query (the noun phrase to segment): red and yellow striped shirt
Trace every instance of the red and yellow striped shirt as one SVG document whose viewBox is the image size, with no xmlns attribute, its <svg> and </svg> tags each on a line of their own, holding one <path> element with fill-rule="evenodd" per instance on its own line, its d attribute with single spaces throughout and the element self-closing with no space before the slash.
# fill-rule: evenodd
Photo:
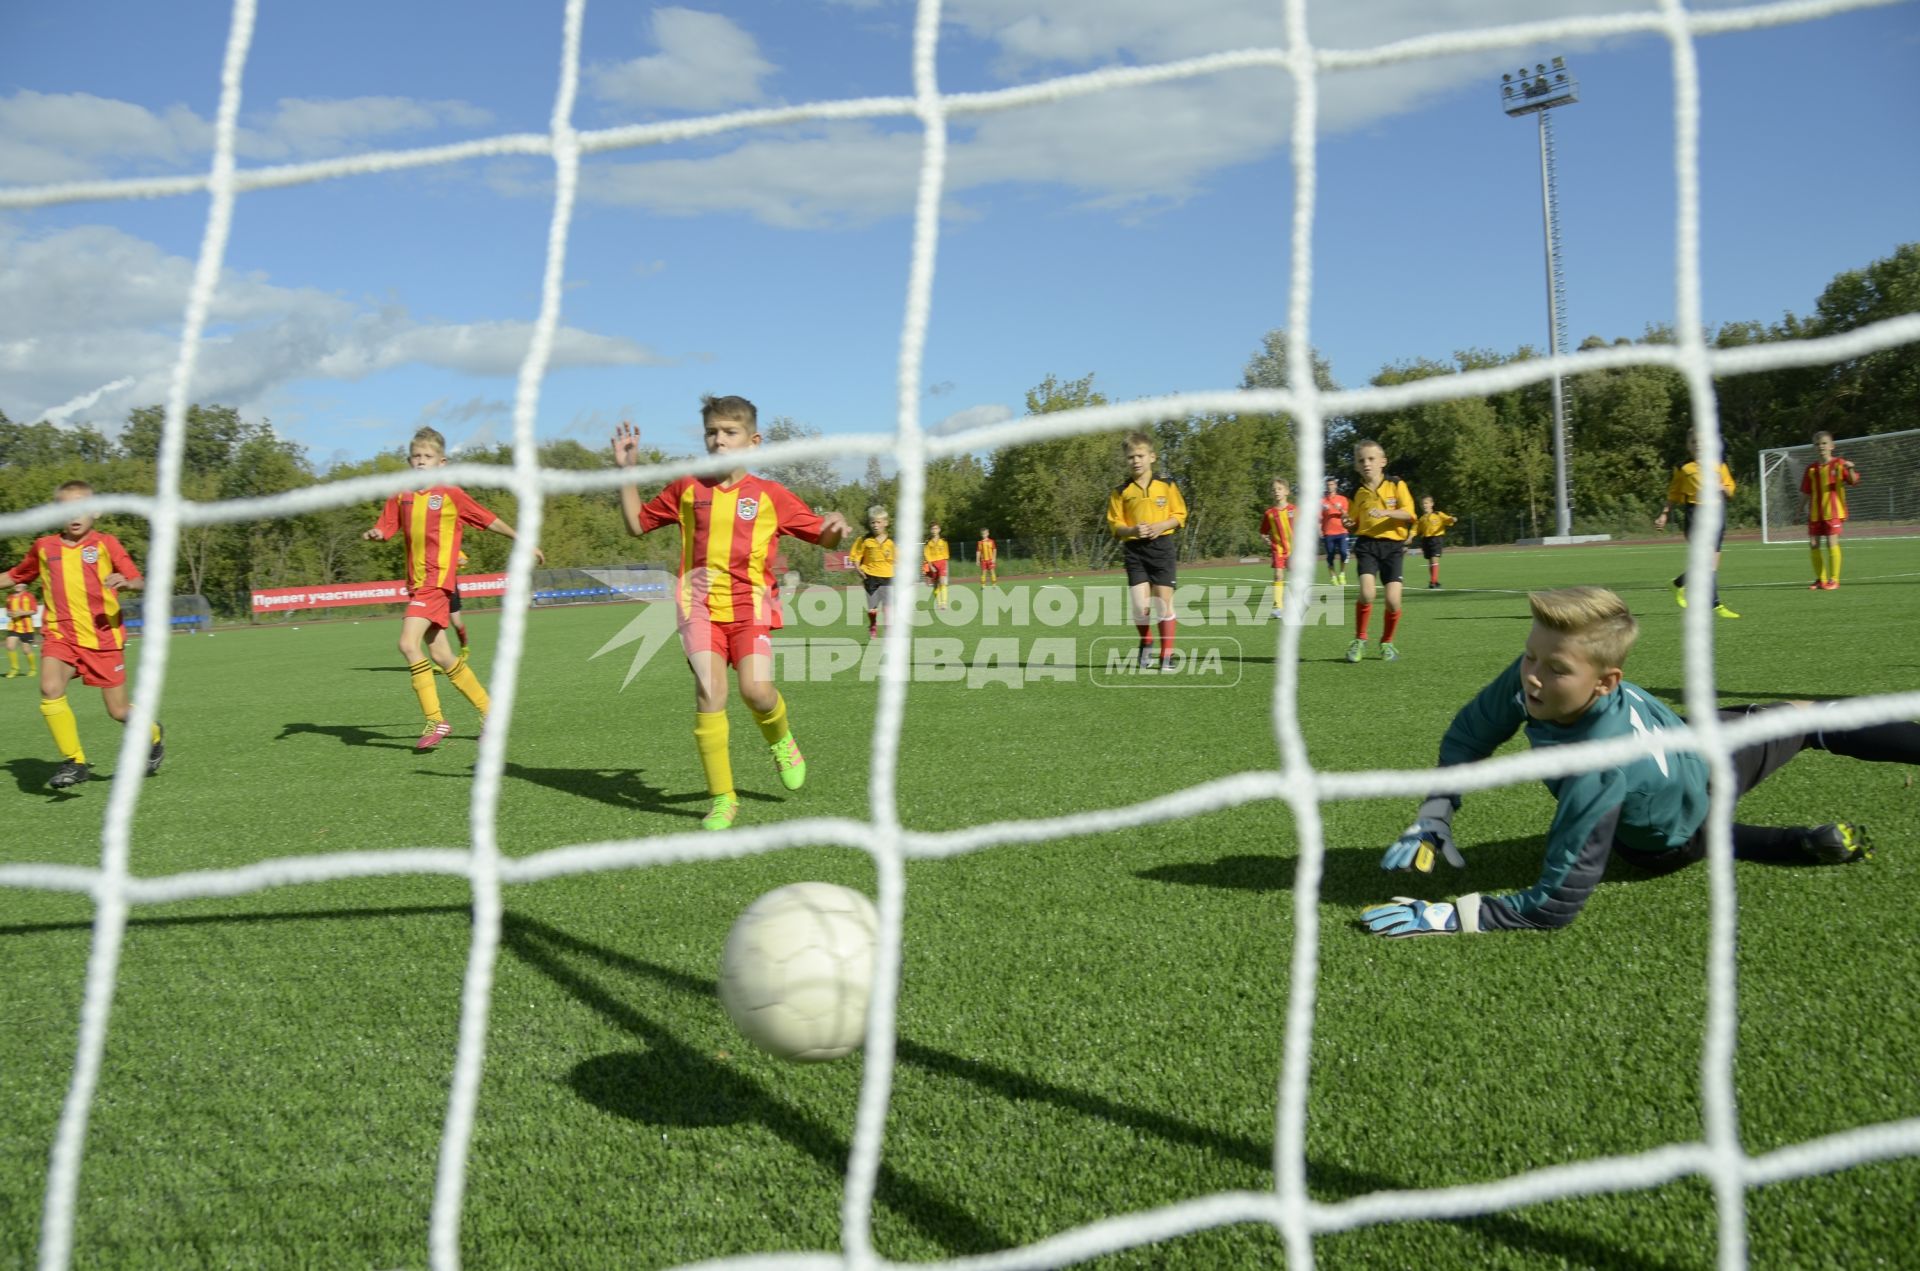
<svg viewBox="0 0 1920 1271">
<path fill-rule="evenodd" d="M 435 588 L 452 591 L 456 588 L 463 524 L 483 528 L 491 525 L 497 517 L 456 486 L 433 486 L 422 490 L 401 492 L 388 500 L 375 527 L 381 539 L 390 539 L 397 532 L 403 534 L 407 561 L 407 582 L 410 589 Z"/>
<path fill-rule="evenodd" d="M 978 541 L 978 562 L 983 567 L 994 565 L 997 558 L 997 546 L 995 541 L 989 537 L 984 537 Z"/>
<path fill-rule="evenodd" d="M 681 527 L 682 551 L 678 603 L 683 620 L 702 615 L 713 623 L 748 622 L 777 630 L 782 624 L 777 586 L 777 536 L 789 535 L 814 544 L 822 537 L 822 518 L 780 483 L 747 473 L 737 481 L 717 482 L 707 477 L 688 476 L 677 479 L 640 508 L 643 533 L 674 523 Z"/>
<path fill-rule="evenodd" d="M 142 580 L 142 574 L 115 536 L 95 530 L 72 544 L 58 533 L 36 539 L 27 557 L 10 571 L 11 581 L 29 583 L 39 580 L 45 610 L 43 635 L 50 641 L 64 641 L 88 650 L 117 650 L 125 648 L 125 633 L 117 589 L 106 588 L 104 580 L 116 572 L 129 582 Z"/>
<path fill-rule="evenodd" d="M 1808 518 L 1809 522 L 1826 521 L 1844 521 L 1848 515 L 1844 487 L 1859 484 L 1859 474 L 1847 460 L 1836 456 L 1824 464 L 1817 462 L 1809 464 L 1802 475 L 1801 491 L 1808 496 Z"/>
<path fill-rule="evenodd" d="M 1293 538 L 1293 522 L 1296 515 L 1296 506 L 1290 503 L 1283 507 L 1275 506 L 1266 509 L 1262 517 L 1260 532 L 1281 555 L 1290 555 Z"/>
<path fill-rule="evenodd" d="M 29 634 L 33 631 L 32 616 L 40 604 L 29 590 L 20 592 L 9 592 L 6 607 L 9 619 L 9 628 L 13 633 Z"/>
</svg>

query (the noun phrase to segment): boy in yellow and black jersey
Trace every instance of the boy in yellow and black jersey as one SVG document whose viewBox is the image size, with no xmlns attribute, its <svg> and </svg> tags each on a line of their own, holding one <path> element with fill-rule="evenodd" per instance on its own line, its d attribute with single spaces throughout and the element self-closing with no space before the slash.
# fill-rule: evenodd
<svg viewBox="0 0 1920 1271">
<path fill-rule="evenodd" d="M 1168 667 L 1177 631 L 1173 603 L 1177 554 L 1174 533 L 1186 524 L 1187 509 L 1179 489 L 1170 479 L 1154 475 L 1156 456 L 1153 439 L 1145 432 L 1129 433 L 1122 444 L 1129 477 L 1111 493 L 1106 514 L 1110 532 L 1121 541 L 1134 623 L 1140 636 L 1139 666 L 1148 670 L 1155 665 L 1153 630 L 1158 625 L 1160 662 Z"/>
<path fill-rule="evenodd" d="M 1439 562 L 1444 549 L 1446 532 L 1458 520 L 1454 516 L 1436 510 L 1433 496 L 1423 496 L 1420 501 L 1420 513 L 1415 522 L 1414 537 L 1419 543 L 1430 572 L 1429 589 L 1440 589 Z"/>
<path fill-rule="evenodd" d="M 1345 659 L 1357 664 L 1364 654 L 1377 584 L 1384 584 L 1386 611 L 1381 643 L 1381 657 L 1391 662 L 1399 657 L 1394 641 L 1402 610 L 1402 575 L 1406 545 L 1417 519 L 1406 482 L 1386 476 L 1387 455 L 1379 443 L 1369 439 L 1355 443 L 1354 465 L 1361 478 L 1350 500 L 1348 523 L 1355 531 L 1353 558 L 1360 577 L 1360 595 L 1356 610 L 1356 632 Z"/>
</svg>

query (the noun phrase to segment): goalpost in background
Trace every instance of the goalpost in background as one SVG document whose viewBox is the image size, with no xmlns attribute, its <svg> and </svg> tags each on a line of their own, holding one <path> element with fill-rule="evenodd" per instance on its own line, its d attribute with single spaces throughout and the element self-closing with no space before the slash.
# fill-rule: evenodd
<svg viewBox="0 0 1920 1271">
<path fill-rule="evenodd" d="M 1881 0 L 1800 0 L 1691 13 L 1676 0 L 1652 0 L 1645 10 L 1444 33 L 1366 49 L 1315 49 L 1308 38 L 1307 0 L 1281 0 L 1287 43 L 1154 65 L 1115 67 L 992 92 L 943 95 L 937 82 L 940 0 L 917 3 L 910 96 L 829 101 L 593 131 L 573 127 L 585 0 L 567 0 L 558 80 L 548 132 L 269 168 L 238 168 L 235 137 L 257 0 L 235 0 L 208 173 L 0 190 L 0 208 L 207 193 L 209 210 L 167 401 L 154 496 L 118 495 L 0 515 L 0 534 L 43 528 L 79 511 L 132 513 L 152 520 L 149 574 L 173 576 L 182 527 L 303 514 L 409 488 L 407 472 L 357 478 L 258 499 L 196 504 L 182 494 L 186 408 L 240 196 L 249 191 L 510 154 L 551 158 L 555 185 L 539 311 L 516 388 L 512 465 L 450 464 L 443 480 L 512 489 L 522 510 L 489 686 L 494 706 L 475 767 L 469 850 L 411 847 L 264 860 L 231 870 L 136 876 L 129 851 L 149 727 L 164 695 L 171 640 L 144 640 L 95 869 L 20 862 L 0 863 L 0 887 L 83 894 L 96 906 L 73 1070 L 49 1157 L 38 1264 L 47 1271 L 71 1264 L 82 1169 L 130 911 L 137 906 L 377 875 L 443 875 L 465 880 L 472 894 L 471 936 L 426 1243 L 430 1264 L 446 1271 L 461 1265 L 461 1226 L 507 887 L 546 879 L 804 846 L 851 846 L 874 860 L 880 925 L 866 1052 L 841 1210 L 841 1253 L 770 1253 L 753 1260 L 790 1267 L 880 1267 L 872 1223 L 892 1087 L 907 863 L 1182 819 L 1262 801 L 1286 806 L 1298 830 L 1284 1050 L 1276 1059 L 1272 1188 L 1218 1193 L 1086 1224 L 970 1264 L 1051 1268 L 1233 1222 L 1270 1224 L 1283 1238 L 1290 1267 L 1311 1267 L 1317 1237 L 1365 1225 L 1478 1215 L 1560 1198 L 1703 1177 L 1714 1192 L 1719 1266 L 1746 1265 L 1748 1189 L 1920 1153 L 1920 1116 L 1835 1131 L 1753 1156 L 1743 1146 L 1733 1071 L 1738 1036 L 1731 751 L 1800 728 L 1781 711 L 1726 724 L 1716 714 L 1713 613 L 1699 605 L 1684 614 L 1687 730 L 1509 755 L 1450 770 L 1449 785 L 1468 793 L 1618 764 L 1654 751 L 1700 751 L 1715 777 L 1708 820 L 1710 933 L 1698 1135 L 1641 1152 L 1537 1167 L 1479 1183 L 1315 1201 L 1307 1188 L 1307 1101 L 1318 985 L 1324 802 L 1426 794 L 1431 768 L 1351 772 L 1314 768 L 1299 719 L 1301 615 L 1314 578 L 1316 520 L 1293 557 L 1270 709 L 1278 761 L 1129 806 L 926 833 L 903 827 L 896 789 L 911 624 L 889 627 L 871 750 L 869 820 L 808 818 L 708 835 L 700 831 L 504 855 L 497 818 L 545 492 L 605 490 L 716 469 L 710 458 L 591 473 L 541 469 L 534 424 L 561 308 L 565 263 L 582 155 L 816 120 L 914 118 L 924 132 L 897 366 L 898 411 L 893 430 L 767 446 L 764 461 L 892 453 L 900 466 L 899 526 L 922 525 L 927 463 L 938 456 L 1151 424 L 1190 411 L 1293 415 L 1299 489 L 1319 488 L 1326 419 L 1499 392 L 1556 377 L 1631 365 L 1668 366 L 1687 381 L 1701 463 L 1720 462 L 1715 376 L 1834 362 L 1920 340 L 1920 315 L 1904 315 L 1833 337 L 1714 350 L 1701 335 L 1698 39 L 1820 19 Z M 1325 393 L 1313 383 L 1310 320 L 1321 79 L 1443 56 L 1639 34 L 1667 40 L 1672 54 L 1676 186 L 1673 344 L 1610 347 L 1381 388 Z M 1247 69 L 1287 77 L 1296 95 L 1289 155 L 1293 182 L 1286 388 L 1205 390 L 928 435 L 919 416 L 951 119 Z M 1920 692 L 1835 702 L 1826 718 L 1831 729 L 1910 718 L 1920 711 Z M 1705 585 L 1714 536 L 1691 540 L 1688 579 Z M 149 598 L 149 622 L 169 625 L 174 598 L 163 588 Z M 1702 510 L 1710 529 L 1725 511 L 1718 483 L 1707 483 Z M 907 570 L 900 605 L 912 609 L 920 578 Z"/>
<path fill-rule="evenodd" d="M 1847 533 L 1920 533 L 1920 429 L 1835 440 L 1835 455 L 1851 460 L 1859 471 L 1860 483 L 1847 490 Z M 1760 451 L 1760 491 L 1762 538 L 1767 544 L 1804 544 L 1806 537 L 1806 500 L 1801 491 L 1802 474 L 1816 456 L 1812 442 Z"/>
</svg>

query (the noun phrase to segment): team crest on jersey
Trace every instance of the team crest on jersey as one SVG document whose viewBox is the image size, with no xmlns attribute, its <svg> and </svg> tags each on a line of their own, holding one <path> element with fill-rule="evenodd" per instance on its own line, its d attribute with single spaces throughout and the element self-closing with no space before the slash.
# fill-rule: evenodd
<svg viewBox="0 0 1920 1271">
<path fill-rule="evenodd" d="M 758 510 L 758 500 L 749 497 L 740 499 L 737 504 L 737 514 L 739 519 L 743 521 L 752 521 L 756 518 Z"/>
<path fill-rule="evenodd" d="M 1165 496 L 1157 496 L 1154 500 L 1157 507 L 1165 507 L 1167 504 L 1167 500 Z"/>
<path fill-rule="evenodd" d="M 427 500 L 427 505 L 430 511 L 439 511 L 443 504 L 443 496 L 436 494 L 431 494 Z"/>
<path fill-rule="evenodd" d="M 81 554 L 82 560 L 89 565 L 97 563 L 99 556 L 98 546 L 90 544 L 82 549 Z"/>
</svg>

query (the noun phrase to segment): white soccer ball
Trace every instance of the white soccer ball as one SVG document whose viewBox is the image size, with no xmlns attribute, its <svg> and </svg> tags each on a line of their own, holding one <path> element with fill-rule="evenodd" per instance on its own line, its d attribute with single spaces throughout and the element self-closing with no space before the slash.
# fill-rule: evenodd
<svg viewBox="0 0 1920 1271">
<path fill-rule="evenodd" d="M 829 883 L 807 882 L 783 886 L 760 897 L 734 922 L 722 953 L 718 995 L 730 1019 L 750 1041 L 780 1058 L 802 1063 L 840 1058 L 862 1045 L 871 985 L 878 918 L 873 904 L 858 891 Z"/>
</svg>

